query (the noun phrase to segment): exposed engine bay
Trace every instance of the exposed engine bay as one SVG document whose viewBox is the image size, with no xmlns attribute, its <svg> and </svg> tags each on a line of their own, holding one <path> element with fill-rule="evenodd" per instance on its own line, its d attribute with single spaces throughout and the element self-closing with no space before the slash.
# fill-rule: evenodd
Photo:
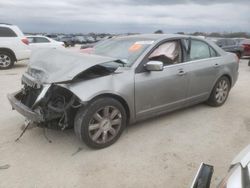
<svg viewBox="0 0 250 188">
<path fill-rule="evenodd" d="M 52 84 L 41 84 L 37 81 L 39 76 L 39 72 L 35 70 L 28 69 L 27 73 L 24 74 L 22 80 L 23 87 L 21 91 L 16 94 L 15 98 L 28 108 L 37 113 L 40 117 L 39 119 L 31 120 L 39 126 L 44 127 L 58 129 L 63 129 L 73 127 L 74 123 L 74 119 L 76 112 L 82 105 L 81 100 L 70 91 L 59 84 L 54 83 Z M 109 75 L 114 72 L 118 67 L 110 66 L 106 65 L 96 65 L 84 71 L 76 76 L 72 80 L 63 82 L 66 83 L 77 83 L 77 82 L 96 78 Z"/>
<path fill-rule="evenodd" d="M 55 85 L 51 85 L 46 94 L 38 102 L 37 100 L 42 92 L 44 88 L 33 88 L 29 86 L 25 85 L 21 92 L 16 95 L 16 98 L 20 100 L 21 103 L 31 109 L 42 117 L 43 121 L 34 122 L 39 126 L 51 128 L 57 128 L 64 129 L 73 126 L 74 115 L 76 110 L 81 106 L 79 99 L 72 93 L 66 89 L 62 87 Z"/>
</svg>

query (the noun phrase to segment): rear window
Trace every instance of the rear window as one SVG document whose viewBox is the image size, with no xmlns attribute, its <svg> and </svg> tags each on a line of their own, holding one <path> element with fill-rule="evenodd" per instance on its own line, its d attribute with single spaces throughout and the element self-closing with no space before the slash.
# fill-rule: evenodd
<svg viewBox="0 0 250 188">
<path fill-rule="evenodd" d="M 0 37 L 17 37 L 16 33 L 12 30 L 10 28 L 4 27 L 0 27 Z"/>
</svg>

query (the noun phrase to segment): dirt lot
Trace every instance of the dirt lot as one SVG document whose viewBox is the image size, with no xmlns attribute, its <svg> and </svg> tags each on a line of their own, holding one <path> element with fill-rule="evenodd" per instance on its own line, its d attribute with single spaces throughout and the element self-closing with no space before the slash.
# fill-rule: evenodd
<svg viewBox="0 0 250 188">
<path fill-rule="evenodd" d="M 231 92 L 226 104 L 219 108 L 213 108 L 202 104 L 133 125 L 129 126 L 115 145 L 102 150 L 90 150 L 75 137 L 73 130 L 62 131 L 46 130 L 47 135 L 53 143 L 47 141 L 41 128 L 33 128 L 28 130 L 19 142 L 14 142 L 23 128 L 24 118 L 16 112 L 12 110 L 6 98 L 6 94 L 17 90 L 21 87 L 20 78 L 26 67 L 25 63 L 19 63 L 12 70 L 0 71 L 0 166 L 7 165 L 5 169 L 0 169 L 0 187 L 23 187 L 28 188 L 39 187 L 83 187 L 92 188 L 101 187 L 105 188 L 130 187 L 157 187 L 182 188 L 189 187 L 199 165 L 202 161 L 215 166 L 215 173 L 213 177 L 213 187 L 217 184 L 226 172 L 229 164 L 235 155 L 243 148 L 250 143 L 250 89 L 249 85 L 250 77 L 250 69 L 247 65 L 247 60 L 241 60 L 240 65 L 240 74 L 238 82 Z"/>
</svg>

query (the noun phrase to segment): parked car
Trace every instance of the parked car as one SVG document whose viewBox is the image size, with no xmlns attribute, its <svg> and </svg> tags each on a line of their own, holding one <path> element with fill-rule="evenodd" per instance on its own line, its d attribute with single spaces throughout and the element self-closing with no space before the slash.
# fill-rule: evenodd
<svg viewBox="0 0 250 188">
<path fill-rule="evenodd" d="M 250 39 L 241 39 L 239 43 L 242 47 L 243 45 L 243 54 L 241 55 L 246 56 L 250 56 Z"/>
<path fill-rule="evenodd" d="M 46 34 L 48 35 L 44 35 L 47 37 L 54 40 L 59 41 L 59 39 L 58 35 L 54 34 Z"/>
<path fill-rule="evenodd" d="M 228 38 L 223 38 L 221 39 L 214 39 L 214 42 L 220 47 L 227 52 L 231 52 L 237 54 L 238 57 L 241 58 L 243 54 L 243 52 L 244 50 L 242 45 L 238 43 L 237 42 L 236 40 Z"/>
<path fill-rule="evenodd" d="M 112 144 L 119 138 L 127 124 L 202 102 L 206 102 L 212 106 L 220 106 L 224 104 L 228 96 L 230 90 L 234 85 L 238 76 L 238 59 L 235 54 L 227 53 L 212 42 L 195 37 L 179 35 L 163 35 L 155 34 L 151 35 L 138 35 L 114 38 L 94 47 L 92 54 L 77 53 L 64 50 L 40 50 L 33 54 L 28 69 L 22 76 L 23 89 L 7 96 L 13 108 L 23 115 L 29 120 L 41 126 L 51 127 L 56 126 L 62 129 L 73 127 L 77 136 L 89 146 L 95 148 L 103 148 Z"/>
<path fill-rule="evenodd" d="M 80 36 L 75 36 L 74 39 L 75 43 L 78 44 L 86 44 L 87 42 L 86 38 L 84 36 L 78 35 Z"/>
<path fill-rule="evenodd" d="M 37 35 L 33 35 L 35 36 L 27 36 L 27 38 L 29 42 L 29 48 L 30 46 L 31 50 L 34 50 L 40 48 L 62 48 L 64 47 L 64 43 L 62 42 L 56 41 L 45 36 Z"/>
<path fill-rule="evenodd" d="M 89 43 L 82 45 L 81 44 L 80 50 L 84 52 L 85 52 L 85 49 L 91 49 L 95 47 L 93 46 L 99 45 L 106 42 L 108 39 L 101 39 L 103 40 L 99 40 L 98 42 L 93 43 Z"/>
<path fill-rule="evenodd" d="M 70 37 L 64 36 L 66 37 L 63 37 L 59 40 L 62 42 L 64 42 L 65 46 L 66 47 L 75 46 L 75 42 L 74 37 Z"/>
<path fill-rule="evenodd" d="M 9 24 L 0 23 L 0 69 L 8 69 L 12 67 L 16 61 L 24 60 L 29 58 L 30 56 L 30 50 L 28 46 L 29 43 L 27 39 L 23 34 L 22 32 L 17 26 Z"/>
<path fill-rule="evenodd" d="M 250 178 L 249 174 L 250 164 L 250 145 L 249 145 L 238 154 L 233 161 L 232 161 L 227 174 L 223 180 L 221 180 L 221 181 L 217 187 L 218 188 L 249 188 L 250 186 Z M 202 163 L 199 169 L 191 186 L 191 188 L 209 188 L 214 169 L 214 167 L 213 166 Z"/>
</svg>

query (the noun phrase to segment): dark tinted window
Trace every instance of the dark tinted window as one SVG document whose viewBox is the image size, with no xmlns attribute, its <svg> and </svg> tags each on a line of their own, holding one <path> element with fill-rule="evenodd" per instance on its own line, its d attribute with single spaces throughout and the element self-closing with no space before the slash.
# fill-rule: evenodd
<svg viewBox="0 0 250 188">
<path fill-rule="evenodd" d="M 16 33 L 12 30 L 10 28 L 4 27 L 0 27 L 0 37 L 17 37 Z"/>
<path fill-rule="evenodd" d="M 51 42 L 47 39 L 42 37 L 35 37 L 35 43 L 48 43 Z"/>
<path fill-rule="evenodd" d="M 191 46 L 189 60 L 196 60 L 208 58 L 212 57 L 210 55 L 210 47 L 205 43 L 201 41 L 197 40 L 192 40 L 191 42 Z"/>
</svg>

